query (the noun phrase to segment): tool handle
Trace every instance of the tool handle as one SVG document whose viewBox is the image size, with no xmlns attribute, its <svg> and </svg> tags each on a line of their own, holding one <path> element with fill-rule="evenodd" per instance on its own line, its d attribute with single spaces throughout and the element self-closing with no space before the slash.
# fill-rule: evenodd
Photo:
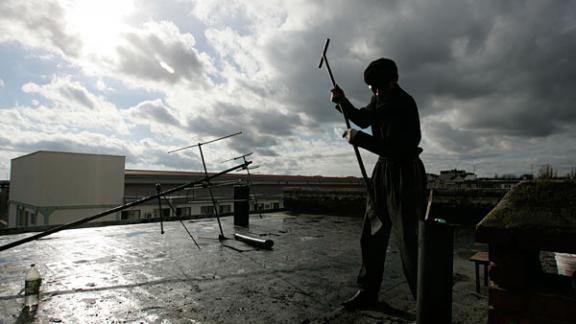
<svg viewBox="0 0 576 324">
<path fill-rule="evenodd" d="M 372 197 L 372 192 L 370 188 L 369 179 L 361 156 L 357 145 L 353 145 L 354 151 L 357 158 L 358 162 L 361 172 L 369 197 Z"/>
<path fill-rule="evenodd" d="M 338 85 L 336 83 L 326 55 L 327 50 L 331 39 L 327 38 L 324 48 L 323 53 L 319 67 L 320 69 L 323 63 L 325 64 L 329 74 L 333 86 L 334 88 Z"/>
<path fill-rule="evenodd" d="M 158 196 L 158 203 L 160 220 L 161 234 L 164 234 L 163 219 L 163 213 L 162 208 L 161 195 L 162 191 L 161 186 L 158 182 L 156 185 L 155 183 L 156 191 L 156 192 Z"/>
<path fill-rule="evenodd" d="M 360 169 L 367 191 L 368 195 L 372 200 L 372 192 L 370 189 L 369 179 L 361 156 L 357 145 L 353 145 L 354 150 Z M 322 57 L 319 66 L 320 69 L 324 63 L 325 64 L 329 74 L 333 87 L 336 88 L 337 86 L 336 82 L 329 64 L 326 54 L 330 41 L 328 37 L 325 43 Z M 340 109 L 342 112 L 347 128 L 350 129 L 351 125 L 348 117 L 344 109 Z"/>
</svg>

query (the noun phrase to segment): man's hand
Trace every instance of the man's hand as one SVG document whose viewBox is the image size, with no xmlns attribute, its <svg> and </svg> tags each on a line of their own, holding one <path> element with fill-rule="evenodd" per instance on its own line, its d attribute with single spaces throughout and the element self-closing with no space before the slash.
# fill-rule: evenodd
<svg viewBox="0 0 576 324">
<path fill-rule="evenodd" d="M 337 84 L 335 88 L 331 90 L 331 101 L 337 104 L 340 104 L 345 97 L 344 91 L 339 87 L 338 88 Z"/>
<path fill-rule="evenodd" d="M 347 143 L 352 143 L 354 140 L 354 138 L 358 132 L 356 129 L 347 129 L 343 134 L 342 136 L 349 142 Z"/>
</svg>

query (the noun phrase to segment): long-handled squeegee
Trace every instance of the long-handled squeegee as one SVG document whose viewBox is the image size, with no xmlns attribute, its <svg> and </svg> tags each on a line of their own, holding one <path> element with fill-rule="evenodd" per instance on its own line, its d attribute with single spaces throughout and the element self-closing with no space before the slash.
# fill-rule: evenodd
<svg viewBox="0 0 576 324">
<path fill-rule="evenodd" d="M 354 150 L 361 172 L 364 181 L 367 189 L 368 195 L 371 199 L 371 192 L 369 184 L 369 179 L 367 175 L 366 170 L 363 163 L 362 158 L 356 145 L 353 145 Z M 324 64 L 328 71 L 333 87 L 336 88 L 337 86 L 326 55 L 327 50 L 330 42 L 330 38 L 327 38 L 319 66 L 320 69 Z M 350 122 L 345 110 L 343 109 L 339 109 L 341 110 L 345 120 L 346 126 L 349 130 L 351 127 Z"/>
</svg>

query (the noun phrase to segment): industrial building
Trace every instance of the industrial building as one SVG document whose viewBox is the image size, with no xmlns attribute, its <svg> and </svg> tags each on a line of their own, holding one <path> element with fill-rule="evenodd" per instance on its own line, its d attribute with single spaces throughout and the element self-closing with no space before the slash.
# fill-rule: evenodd
<svg viewBox="0 0 576 324">
<path fill-rule="evenodd" d="M 11 161 L 10 186 L 8 208 L 8 227 L 25 227 L 43 225 L 64 224 L 85 216 L 92 215 L 122 204 L 124 197 L 124 172 L 125 156 L 39 151 L 16 158 Z M 115 220 L 119 215 L 111 215 L 102 220 Z"/>
<path fill-rule="evenodd" d="M 96 214 L 115 207 L 152 195 L 156 194 L 156 184 L 160 185 L 163 191 L 191 182 L 202 180 L 206 175 L 202 172 L 131 170 L 125 170 L 125 156 L 44 151 L 38 151 L 12 160 L 8 207 L 9 212 L 8 227 L 26 227 L 63 224 Z M 215 212 L 212 197 L 216 200 L 217 212 L 222 215 L 231 214 L 234 210 L 234 186 L 250 186 L 249 207 L 251 211 L 278 210 L 284 207 L 284 189 L 297 187 L 340 188 L 363 186 L 360 178 L 351 177 L 293 176 L 253 174 L 249 176 L 246 172 L 240 171 L 219 176 L 212 181 L 211 193 L 207 188 L 191 187 L 168 196 L 162 203 L 162 211 L 156 199 L 94 221 L 135 222 L 162 218 L 167 219 L 182 217 L 190 218 L 212 216 Z"/>
</svg>

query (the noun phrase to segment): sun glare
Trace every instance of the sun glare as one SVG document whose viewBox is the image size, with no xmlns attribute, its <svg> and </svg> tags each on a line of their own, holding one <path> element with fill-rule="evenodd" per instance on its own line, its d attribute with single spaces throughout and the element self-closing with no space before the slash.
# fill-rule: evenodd
<svg viewBox="0 0 576 324">
<path fill-rule="evenodd" d="M 127 28 L 125 20 L 128 15 L 134 10 L 134 4 L 132 0 L 77 0 L 70 3 L 67 20 L 70 28 L 81 36 L 84 54 L 88 55 L 109 56 L 113 56 L 115 48 L 118 44 L 120 34 Z"/>
</svg>

